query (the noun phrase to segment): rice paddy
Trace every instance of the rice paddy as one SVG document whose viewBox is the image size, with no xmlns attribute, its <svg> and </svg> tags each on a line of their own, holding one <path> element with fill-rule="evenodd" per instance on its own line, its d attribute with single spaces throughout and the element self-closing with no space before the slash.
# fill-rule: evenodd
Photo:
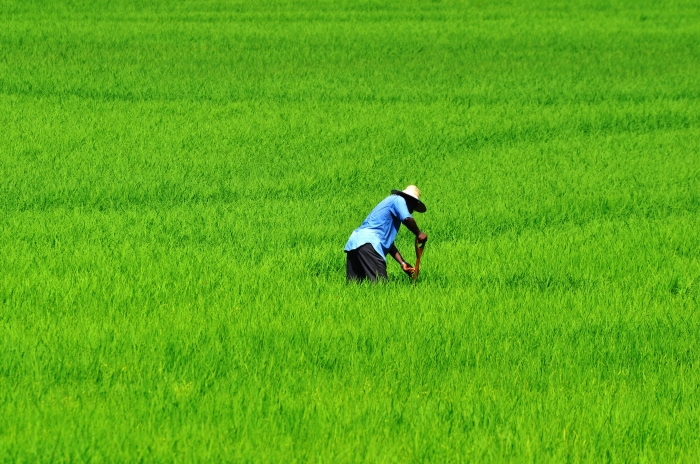
<svg viewBox="0 0 700 464">
<path fill-rule="evenodd" d="M 94 1 L 0 2 L 0 462 L 125 462 L 220 461 L 279 462 L 697 462 L 700 457 L 700 258 L 700 7 L 693 1 L 373 2 Z M 390 191 L 417 184 L 429 211 L 413 216 L 429 237 L 416 286 L 389 257 L 386 285 L 346 285 L 344 245 L 351 232 Z M 413 263 L 413 236 L 403 227 L 395 243 Z"/>
</svg>

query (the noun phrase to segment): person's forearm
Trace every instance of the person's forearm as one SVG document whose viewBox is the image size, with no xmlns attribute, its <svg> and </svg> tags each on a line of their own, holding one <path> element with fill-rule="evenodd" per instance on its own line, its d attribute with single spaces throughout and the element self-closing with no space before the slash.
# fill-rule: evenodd
<svg viewBox="0 0 700 464">
<path fill-rule="evenodd" d="M 407 218 L 406 219 L 403 223 L 414 235 L 418 236 L 421 232 L 417 225 L 416 221 L 411 217 Z"/>
<path fill-rule="evenodd" d="M 394 244 L 392 244 L 389 250 L 389 252 L 394 259 L 400 264 L 404 264 L 405 262 L 399 251 Z"/>
<path fill-rule="evenodd" d="M 415 221 L 412 217 L 408 217 L 403 223 L 417 238 L 419 242 L 424 243 L 427 241 L 427 235 L 419 229 Z"/>
</svg>

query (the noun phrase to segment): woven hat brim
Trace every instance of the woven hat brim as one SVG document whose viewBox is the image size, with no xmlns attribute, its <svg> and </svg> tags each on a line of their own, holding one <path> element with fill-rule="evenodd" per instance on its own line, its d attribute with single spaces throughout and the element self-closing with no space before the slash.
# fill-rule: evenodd
<svg viewBox="0 0 700 464">
<path fill-rule="evenodd" d="M 394 194 L 399 195 L 405 198 L 405 199 L 414 201 L 416 204 L 415 211 L 420 213 L 424 213 L 427 209 L 425 205 L 418 199 L 401 191 L 397 190 L 392 190 L 391 193 Z"/>
</svg>

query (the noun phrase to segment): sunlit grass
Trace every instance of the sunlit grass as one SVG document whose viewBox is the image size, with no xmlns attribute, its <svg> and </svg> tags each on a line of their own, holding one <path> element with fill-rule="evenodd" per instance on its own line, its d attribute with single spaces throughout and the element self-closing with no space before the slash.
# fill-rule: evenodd
<svg viewBox="0 0 700 464">
<path fill-rule="evenodd" d="M 700 12 L 693 2 L 533 2 L 525 6 L 441 1 L 384 3 L 69 2 L 0 4 L 0 460 L 21 462 L 100 461 L 554 461 L 696 461 L 699 457 L 698 303 L 700 296 L 700 60 Z M 415 287 L 392 261 L 386 286 L 346 285 L 343 246 L 350 233 L 391 189 L 418 184 L 429 210 L 415 219 L 430 236 Z M 397 243 L 405 257 L 412 257 L 412 235 L 401 229 Z"/>
</svg>

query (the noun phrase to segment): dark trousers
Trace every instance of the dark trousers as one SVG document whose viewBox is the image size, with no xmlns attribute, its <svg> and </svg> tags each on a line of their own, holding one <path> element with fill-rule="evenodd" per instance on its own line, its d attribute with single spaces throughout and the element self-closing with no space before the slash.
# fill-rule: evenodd
<svg viewBox="0 0 700 464">
<path fill-rule="evenodd" d="M 387 279 L 386 262 L 377 252 L 371 244 L 367 243 L 354 250 L 347 252 L 347 261 L 346 265 L 347 281 L 361 281 L 365 279 L 369 279 L 373 282 Z"/>
</svg>

